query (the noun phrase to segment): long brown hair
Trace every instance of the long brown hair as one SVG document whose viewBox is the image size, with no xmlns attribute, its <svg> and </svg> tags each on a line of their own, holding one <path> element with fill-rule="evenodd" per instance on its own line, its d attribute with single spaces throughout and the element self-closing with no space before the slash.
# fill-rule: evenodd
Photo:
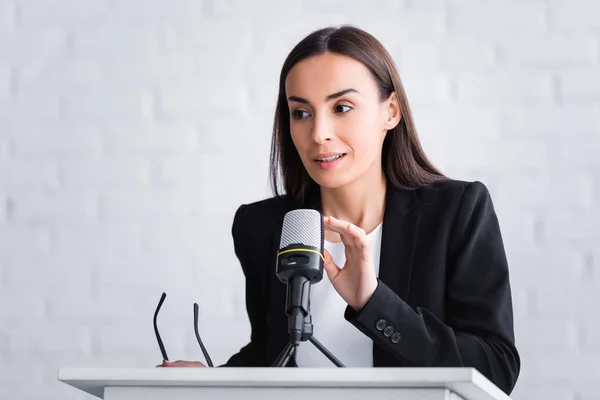
<svg viewBox="0 0 600 400">
<path fill-rule="evenodd" d="M 307 36 L 294 47 L 283 64 L 279 82 L 279 91 L 274 120 L 270 159 L 271 186 L 274 194 L 280 197 L 282 185 L 288 198 L 295 202 L 303 202 L 308 191 L 314 189 L 317 184 L 308 174 L 303 165 L 291 138 L 290 127 L 290 113 L 286 98 L 285 87 L 285 80 L 290 69 L 301 60 L 328 52 L 350 57 L 364 64 L 371 72 L 378 86 L 381 101 L 387 100 L 394 91 L 397 95 L 401 113 L 401 119 L 398 125 L 387 133 L 382 150 L 382 165 L 386 179 L 399 188 L 415 189 L 446 177 L 437 170 L 427 158 L 417 136 L 412 115 L 401 80 L 391 57 L 382 44 L 375 37 L 360 29 L 346 24 L 338 28 L 328 27 L 315 31 Z"/>
</svg>

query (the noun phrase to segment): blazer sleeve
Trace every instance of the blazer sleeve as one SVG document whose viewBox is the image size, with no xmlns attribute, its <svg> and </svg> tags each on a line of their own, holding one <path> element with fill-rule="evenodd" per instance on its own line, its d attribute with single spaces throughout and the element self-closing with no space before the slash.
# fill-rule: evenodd
<svg viewBox="0 0 600 400">
<path fill-rule="evenodd" d="M 267 366 L 266 353 L 267 324 L 265 312 L 266 308 L 264 295 L 266 291 L 264 288 L 266 281 L 259 268 L 251 264 L 251 252 L 253 248 L 251 232 L 247 230 L 250 225 L 247 217 L 244 213 L 247 209 L 247 205 L 241 205 L 236 212 L 232 226 L 232 234 L 235 252 L 245 276 L 245 295 L 246 309 L 249 319 L 251 330 L 250 342 L 229 358 L 227 362 L 219 367 L 234 367 Z"/>
<path fill-rule="evenodd" d="M 419 307 L 413 308 L 381 281 L 367 304 L 358 312 L 348 306 L 345 313 L 345 318 L 374 341 L 378 346 L 408 365 L 428 367 L 474 367 L 508 395 L 513 390 L 520 370 L 520 358 L 515 345 L 513 326 L 513 315 L 508 266 L 498 221 L 488 190 L 481 182 L 472 182 L 465 188 L 450 235 L 447 264 L 446 313 L 444 322 L 427 310 Z M 395 343 L 378 331 L 376 325 L 381 318 L 396 327 L 402 338 Z"/>
</svg>

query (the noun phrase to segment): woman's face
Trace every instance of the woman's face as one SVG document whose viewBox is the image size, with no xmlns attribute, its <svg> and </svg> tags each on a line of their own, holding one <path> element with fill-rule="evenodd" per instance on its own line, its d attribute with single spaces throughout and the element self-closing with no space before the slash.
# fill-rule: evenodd
<svg viewBox="0 0 600 400">
<path fill-rule="evenodd" d="M 285 84 L 290 114 L 290 126 L 291 136 L 303 164 L 311 178 L 323 187 L 332 188 L 339 187 L 363 177 L 378 179 L 381 175 L 381 151 L 387 130 L 392 129 L 400 121 L 400 114 L 395 95 L 381 103 L 377 86 L 369 70 L 361 63 L 349 57 L 327 53 L 306 59 L 296 64 L 288 73 Z"/>
</svg>

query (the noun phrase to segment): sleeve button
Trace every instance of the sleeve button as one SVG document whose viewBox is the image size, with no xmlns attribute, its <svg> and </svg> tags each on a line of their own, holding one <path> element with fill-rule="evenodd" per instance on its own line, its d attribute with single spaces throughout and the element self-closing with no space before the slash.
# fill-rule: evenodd
<svg viewBox="0 0 600 400">
<path fill-rule="evenodd" d="M 394 329 L 392 326 L 387 326 L 384 330 L 383 334 L 385 335 L 383 336 L 389 337 L 393 334 L 395 330 Z"/>
</svg>

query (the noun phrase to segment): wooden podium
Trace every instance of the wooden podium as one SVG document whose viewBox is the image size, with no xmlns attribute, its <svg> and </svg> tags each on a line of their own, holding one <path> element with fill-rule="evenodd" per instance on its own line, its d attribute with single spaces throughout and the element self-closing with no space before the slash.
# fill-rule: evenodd
<svg viewBox="0 0 600 400">
<path fill-rule="evenodd" d="M 240 399 L 259 400 L 271 399 L 310 400 L 320 399 L 337 400 L 371 399 L 378 400 L 508 400 L 508 396 L 476 370 L 471 368 L 235 368 L 221 367 L 217 368 L 151 368 L 129 369 L 93 368 L 62 368 L 58 370 L 58 379 L 93 396 L 108 400 L 161 400 L 165 399 L 196 400 L 209 399 L 236 400 Z"/>
</svg>

